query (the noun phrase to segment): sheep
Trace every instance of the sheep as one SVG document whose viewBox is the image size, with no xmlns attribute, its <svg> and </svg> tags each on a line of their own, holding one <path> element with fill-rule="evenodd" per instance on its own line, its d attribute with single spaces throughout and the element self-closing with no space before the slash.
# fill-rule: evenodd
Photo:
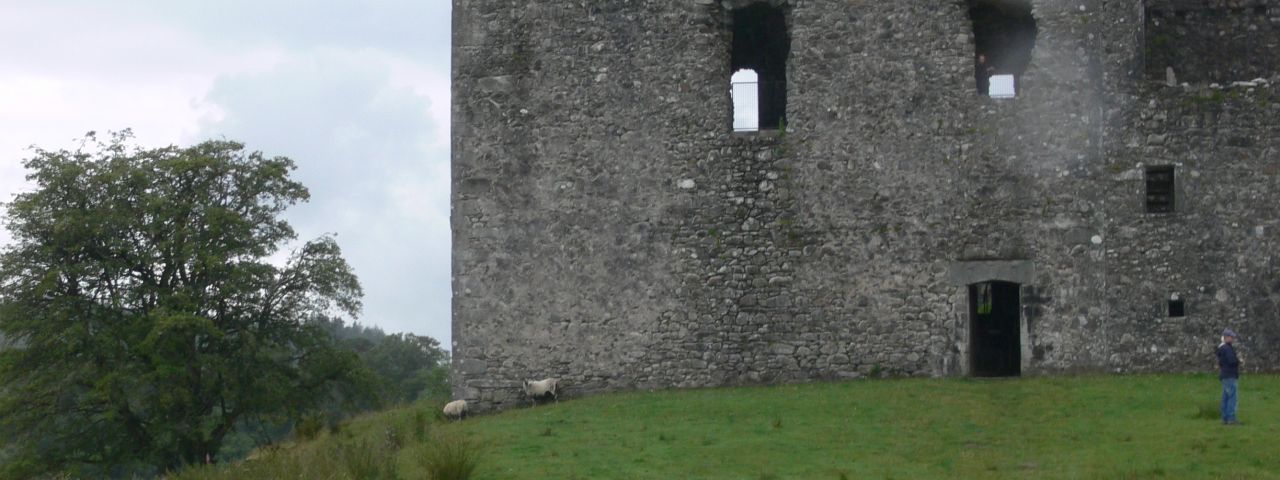
<svg viewBox="0 0 1280 480">
<path fill-rule="evenodd" d="M 443 412 L 446 417 L 461 420 L 465 418 L 468 409 L 466 400 L 457 400 L 447 403 L 443 408 Z"/>
<path fill-rule="evenodd" d="M 532 404 L 536 407 L 536 399 L 551 396 L 558 404 L 558 399 L 557 390 L 560 379 L 549 378 L 540 381 L 524 380 L 524 392 L 529 398 Z"/>
</svg>

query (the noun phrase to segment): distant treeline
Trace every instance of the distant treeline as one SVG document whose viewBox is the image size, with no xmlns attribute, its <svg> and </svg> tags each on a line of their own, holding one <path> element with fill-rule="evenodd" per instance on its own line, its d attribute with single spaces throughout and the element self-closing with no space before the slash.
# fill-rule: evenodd
<svg viewBox="0 0 1280 480">
<path fill-rule="evenodd" d="M 242 422 L 235 433 L 229 436 L 223 449 L 215 460 L 220 462 L 239 460 L 249 454 L 253 449 L 272 444 L 299 434 L 304 436 L 319 428 L 337 428 L 338 423 L 353 415 L 394 405 L 413 402 L 421 398 L 439 397 L 443 403 L 450 393 L 448 378 L 449 355 L 434 338 L 406 333 L 389 334 L 377 326 L 367 326 L 357 322 L 347 323 L 338 318 L 321 316 L 310 320 L 330 334 L 339 348 L 352 351 L 358 355 L 373 380 L 367 383 L 373 390 L 356 399 L 335 398 L 321 409 L 286 419 L 255 419 Z"/>
<path fill-rule="evenodd" d="M 356 352 L 377 378 L 380 384 L 379 399 L 381 404 L 392 404 L 412 402 L 420 398 L 433 396 L 448 397 L 450 390 L 448 379 L 449 353 L 442 348 L 438 340 L 430 337 L 406 333 L 387 334 L 381 328 L 374 326 L 365 326 L 357 322 L 348 324 L 337 318 L 317 317 L 313 321 L 321 325 L 333 336 L 340 346 Z"/>
</svg>

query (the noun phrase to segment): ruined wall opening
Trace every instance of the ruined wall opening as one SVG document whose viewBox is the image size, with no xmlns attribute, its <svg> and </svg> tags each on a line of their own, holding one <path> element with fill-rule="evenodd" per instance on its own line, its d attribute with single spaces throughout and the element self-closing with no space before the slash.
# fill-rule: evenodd
<svg viewBox="0 0 1280 480">
<path fill-rule="evenodd" d="M 1168 165 L 1146 167 L 1145 173 L 1145 208 L 1147 213 L 1172 213 L 1175 209 L 1175 194 L 1176 186 L 1173 165 Z"/>
<path fill-rule="evenodd" d="M 1183 0 L 1147 0 L 1145 4 L 1144 47 L 1144 62 L 1148 79 L 1175 85 L 1179 83 L 1228 83 L 1269 77 L 1280 72 L 1280 37 L 1280 23 L 1274 10 L 1265 0 L 1244 0 L 1236 2 L 1194 2 Z"/>
<path fill-rule="evenodd" d="M 1030 63 L 1038 31 L 1030 3 L 1025 0 L 969 0 L 969 12 L 973 27 L 975 46 L 974 62 L 977 91 L 981 95 L 997 98 L 1011 98 L 1021 93 L 1023 88 L 1021 78 Z"/>
<path fill-rule="evenodd" d="M 970 309 L 970 373 L 976 377 L 996 377 L 1019 376 L 1021 372 L 1021 297 L 1019 284 L 1007 282 L 993 281 L 969 285 Z"/>
<path fill-rule="evenodd" d="M 757 74 L 755 107 L 756 125 L 749 131 L 778 129 L 786 123 L 787 80 L 787 61 L 790 49 L 790 38 L 786 23 L 786 16 L 783 8 L 763 3 L 756 3 L 732 11 L 732 32 L 733 36 L 730 59 L 730 71 L 735 73 L 746 70 Z M 734 129 L 737 130 L 738 101 L 735 96 Z"/>
</svg>

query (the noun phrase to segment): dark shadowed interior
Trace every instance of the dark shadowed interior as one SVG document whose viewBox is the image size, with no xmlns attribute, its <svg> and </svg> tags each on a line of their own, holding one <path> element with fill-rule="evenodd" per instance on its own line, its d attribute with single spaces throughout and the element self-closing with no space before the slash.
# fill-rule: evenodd
<svg viewBox="0 0 1280 480">
<path fill-rule="evenodd" d="M 749 68 L 759 74 L 759 129 L 764 130 L 776 129 L 785 123 L 787 87 L 786 80 L 786 65 L 790 49 L 790 40 L 787 30 L 785 12 L 780 8 L 761 3 L 733 10 L 733 36 L 730 73 Z"/>
<path fill-rule="evenodd" d="M 1022 0 L 970 0 L 970 17 L 973 25 L 975 45 L 975 75 L 979 94 L 988 94 L 989 77 L 993 75 L 1014 75 L 1016 92 L 1020 94 L 1022 90 L 1021 77 L 1029 65 L 1037 34 L 1037 28 L 1029 2 Z"/>
<path fill-rule="evenodd" d="M 1145 204 L 1147 213 L 1172 213 L 1175 209 L 1175 193 L 1174 169 L 1172 165 L 1148 166 L 1145 172 L 1146 200 Z"/>
<path fill-rule="evenodd" d="M 1020 312 L 1020 285 L 1001 281 L 970 285 L 970 343 L 971 371 L 973 376 L 986 377 L 1018 376 L 1021 372 Z"/>
</svg>

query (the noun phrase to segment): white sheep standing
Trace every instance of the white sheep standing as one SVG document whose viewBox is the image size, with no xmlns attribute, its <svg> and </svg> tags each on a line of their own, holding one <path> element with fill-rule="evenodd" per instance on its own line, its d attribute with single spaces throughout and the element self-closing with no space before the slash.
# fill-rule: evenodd
<svg viewBox="0 0 1280 480">
<path fill-rule="evenodd" d="M 557 389 L 560 379 L 552 378 L 537 381 L 527 380 L 524 381 L 524 392 L 529 398 L 532 404 L 536 406 L 536 400 L 548 396 L 552 397 L 558 403 Z"/>
<path fill-rule="evenodd" d="M 443 407 L 443 412 L 446 417 L 455 418 L 461 420 L 465 418 L 468 409 L 466 400 L 456 400 L 448 403 Z"/>
</svg>

